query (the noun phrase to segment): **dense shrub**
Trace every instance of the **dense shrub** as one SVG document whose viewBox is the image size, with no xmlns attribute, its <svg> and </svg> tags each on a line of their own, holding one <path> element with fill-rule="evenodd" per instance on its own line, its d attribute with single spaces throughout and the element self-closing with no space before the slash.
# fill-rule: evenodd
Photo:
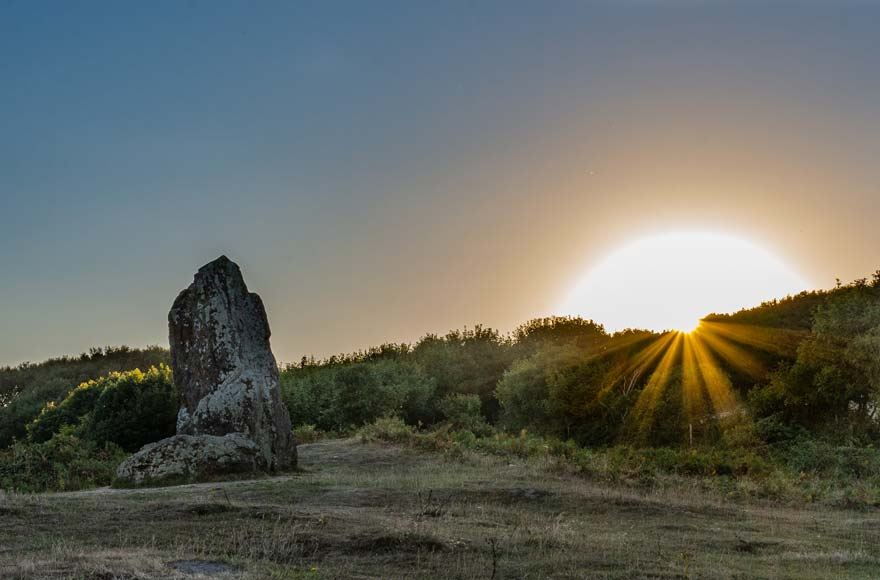
<svg viewBox="0 0 880 580">
<path fill-rule="evenodd" d="M 106 378 L 99 381 L 89 381 L 81 384 L 74 389 L 58 404 L 51 401 L 45 405 L 38 416 L 26 427 L 29 439 L 36 442 L 44 442 L 49 440 L 65 426 L 78 426 L 84 417 L 91 412 L 107 383 Z"/>
<path fill-rule="evenodd" d="M 809 438 L 802 438 L 778 449 L 778 458 L 796 472 L 811 474 L 834 480 L 843 480 L 880 475 L 880 450 L 870 447 L 839 446 L 827 442 Z"/>
<path fill-rule="evenodd" d="M 65 426 L 75 427 L 77 435 L 98 444 L 113 443 L 128 451 L 133 451 L 148 443 L 172 435 L 175 430 L 177 407 L 177 395 L 173 384 L 169 367 L 161 365 L 144 372 L 137 369 L 121 373 L 112 373 L 105 377 L 84 383 L 73 389 L 59 404 L 49 403 L 27 428 L 31 441 L 44 443 Z"/>
<path fill-rule="evenodd" d="M 513 333 L 514 344 L 519 358 L 523 358 L 534 354 L 544 348 L 570 346 L 584 352 L 594 352 L 611 339 L 610 335 L 606 333 L 602 325 L 579 317 L 567 317 L 553 316 L 531 320 L 516 328 Z"/>
<path fill-rule="evenodd" d="M 812 331 L 799 345 L 795 360 L 783 364 L 770 376 L 770 380 L 749 394 L 749 401 L 756 417 L 762 419 L 773 417 L 775 421 L 837 438 L 841 443 L 876 440 L 880 434 L 875 413 L 880 400 L 880 277 L 876 277 L 872 285 L 862 279 L 828 294 L 822 304 L 816 308 Z"/>
<path fill-rule="evenodd" d="M 313 443 L 328 436 L 328 434 L 320 430 L 313 424 L 303 424 L 305 425 L 294 426 L 293 433 L 296 444 L 306 444 Z"/>
<path fill-rule="evenodd" d="M 473 394 L 456 393 L 447 395 L 438 403 L 438 408 L 446 420 L 453 429 L 482 433 L 487 432 L 490 428 L 482 414 L 480 397 Z"/>
<path fill-rule="evenodd" d="M 408 425 L 399 417 L 388 416 L 378 418 L 373 422 L 364 426 L 359 429 L 358 434 L 363 442 L 368 442 L 383 441 L 397 443 L 405 443 L 410 442 L 415 433 L 415 431 L 412 426 Z"/>
<path fill-rule="evenodd" d="M 66 427 L 47 441 L 41 443 L 31 442 L 17 442 L 7 449 L 0 451 L 0 489 L 22 492 L 36 492 L 74 490 L 111 484 L 116 469 L 126 454 L 115 444 L 99 445 L 76 436 L 71 427 Z"/>
<path fill-rule="evenodd" d="M 477 325 L 473 330 L 451 331 L 442 337 L 427 335 L 413 348 L 412 357 L 423 369 L 426 375 L 434 381 L 438 400 L 452 393 L 472 394 L 480 397 L 483 415 L 492 421 L 497 417 L 499 406 L 494 394 L 497 383 L 516 357 L 512 342 L 493 329 Z M 429 422 L 441 419 L 439 410 L 434 406 Z"/>
<path fill-rule="evenodd" d="M 71 388 L 71 384 L 61 381 L 52 381 L 45 384 L 31 386 L 26 390 L 20 392 L 0 409 L 0 448 L 8 447 L 15 439 L 24 439 L 27 435 L 27 427 L 35 418 L 39 416 L 46 405 L 65 393 Z"/>
<path fill-rule="evenodd" d="M 434 382 L 426 376 L 417 363 L 392 358 L 385 358 L 372 361 L 363 361 L 342 365 L 331 365 L 314 368 L 289 369 L 282 374 L 281 384 L 282 396 L 289 409 L 293 424 L 313 424 L 322 430 L 341 431 L 371 422 L 379 417 L 390 414 L 402 415 L 409 422 L 416 423 L 429 415 L 435 389 Z"/>
<path fill-rule="evenodd" d="M 501 424 L 511 430 L 528 429 L 547 436 L 571 438 L 584 445 L 606 445 L 618 440 L 625 426 L 625 420 L 638 395 L 638 389 L 628 385 L 626 362 L 628 356 L 626 351 L 586 356 L 573 346 L 546 347 L 527 359 L 516 362 L 498 384 L 496 395 L 502 407 Z"/>
<path fill-rule="evenodd" d="M 766 328 L 783 328 L 795 330 L 807 331 L 812 328 L 814 312 L 828 299 L 829 291 L 806 291 L 793 296 L 766 301 L 756 307 L 744 309 L 732 314 L 708 314 L 703 320 L 714 322 L 726 322 Z"/>
<path fill-rule="evenodd" d="M 785 443 L 808 437 L 808 433 L 805 428 L 797 424 L 786 422 L 783 418 L 778 415 L 773 414 L 759 418 L 755 423 L 755 430 L 758 438 L 763 441 L 770 444 L 776 444 Z"/>
<path fill-rule="evenodd" d="M 15 367 L 0 368 L 0 448 L 6 447 L 14 440 L 26 437 L 26 427 L 37 417 L 48 402 L 60 402 L 73 387 L 113 372 L 120 372 L 135 368 L 145 368 L 169 363 L 170 357 L 167 349 L 156 347 L 137 349 L 122 347 L 93 348 L 87 353 L 72 357 L 67 356 L 48 360 L 42 363 L 24 363 Z"/>
<path fill-rule="evenodd" d="M 113 374 L 105 380 L 105 385 L 92 410 L 83 422 L 83 436 L 99 444 L 106 442 L 114 443 L 127 451 L 134 451 L 146 444 L 175 434 L 178 400 L 169 367 L 162 365 L 143 372 L 137 369 L 124 373 Z"/>
<path fill-rule="evenodd" d="M 516 361 L 497 384 L 496 395 L 502 408 L 501 421 L 502 425 L 513 430 L 526 428 L 549 434 L 559 434 L 564 428 L 561 419 L 562 412 L 561 403 L 555 396 L 556 387 L 565 376 L 570 374 L 584 361 L 582 356 L 575 348 L 568 346 L 559 347 L 554 346 L 545 348 L 528 358 Z"/>
</svg>

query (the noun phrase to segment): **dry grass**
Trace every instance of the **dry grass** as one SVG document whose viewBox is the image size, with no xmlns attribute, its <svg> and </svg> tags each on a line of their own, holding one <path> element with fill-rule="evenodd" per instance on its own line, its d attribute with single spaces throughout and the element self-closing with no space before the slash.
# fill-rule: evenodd
<svg viewBox="0 0 880 580">
<path fill-rule="evenodd" d="M 225 563 L 232 568 L 216 577 L 253 578 L 510 578 L 870 578 L 880 576 L 880 512 L 791 507 L 762 503 L 732 503 L 695 489 L 644 491 L 613 488 L 547 469 L 547 465 L 469 454 L 455 461 L 400 448 L 336 440 L 301 447 L 300 456 L 305 473 L 280 479 L 193 485 L 153 490 L 124 490 L 29 496 L 0 496 L 0 575 L 4 578 L 200 578 L 167 566 L 182 559 Z"/>
</svg>

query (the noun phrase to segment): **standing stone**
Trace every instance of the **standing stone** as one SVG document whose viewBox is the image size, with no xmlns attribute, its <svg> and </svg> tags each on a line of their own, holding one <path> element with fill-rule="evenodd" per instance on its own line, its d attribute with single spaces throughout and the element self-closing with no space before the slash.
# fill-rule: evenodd
<svg viewBox="0 0 880 580">
<path fill-rule="evenodd" d="M 263 303 L 257 294 L 249 293 L 238 266 L 223 256 L 199 270 L 192 285 L 179 295 L 169 313 L 169 335 L 174 377 L 182 399 L 177 422 L 177 434 L 222 436 L 231 433 L 242 433 L 257 444 L 267 468 L 274 470 L 288 468 L 296 458 L 289 415 L 280 398 L 278 366 L 269 346 L 270 331 Z"/>
<path fill-rule="evenodd" d="M 176 436 L 146 446 L 120 466 L 116 475 L 122 483 L 138 484 L 177 479 L 202 479 L 227 472 L 276 471 L 295 467 L 297 457 L 288 412 L 280 397 L 278 368 L 269 343 L 270 332 L 265 310 L 259 296 L 248 291 L 238 266 L 224 255 L 198 270 L 192 284 L 177 297 L 169 314 L 169 334 L 174 378 L 181 397 Z"/>
</svg>

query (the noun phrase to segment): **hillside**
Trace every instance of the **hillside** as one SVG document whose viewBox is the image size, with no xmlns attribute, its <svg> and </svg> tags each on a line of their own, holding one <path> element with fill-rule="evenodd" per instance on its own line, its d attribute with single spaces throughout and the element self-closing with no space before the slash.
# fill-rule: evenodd
<svg viewBox="0 0 880 580">
<path fill-rule="evenodd" d="M 281 371 L 281 394 L 299 438 L 309 439 L 321 433 L 349 434 L 391 416 L 418 430 L 455 433 L 454 441 L 479 443 L 523 433 L 562 449 L 617 449 L 628 458 L 632 449 L 659 450 L 674 471 L 734 473 L 739 478 L 763 478 L 778 471 L 787 480 L 805 469 L 845 486 L 860 485 L 865 474 L 880 482 L 880 456 L 875 451 L 880 429 L 873 412 L 880 394 L 876 353 L 880 331 L 880 276 L 827 291 L 804 293 L 729 315 L 708 317 L 691 333 L 628 330 L 611 335 L 592 320 L 552 317 L 529 321 L 507 335 L 483 326 L 424 337 L 414 344 L 386 344 L 366 351 L 288 366 Z M 0 386 L 6 400 L 0 410 L 0 486 L 21 491 L 67 490 L 110 483 L 121 457 L 173 432 L 178 402 L 164 348 L 137 350 L 122 347 L 0 370 Z M 682 450 L 700 450 L 700 461 L 681 454 Z M 872 491 L 858 491 L 859 502 L 869 501 Z M 836 450 L 859 449 L 841 456 Z M 144 372 L 118 372 L 137 367 Z"/>
</svg>

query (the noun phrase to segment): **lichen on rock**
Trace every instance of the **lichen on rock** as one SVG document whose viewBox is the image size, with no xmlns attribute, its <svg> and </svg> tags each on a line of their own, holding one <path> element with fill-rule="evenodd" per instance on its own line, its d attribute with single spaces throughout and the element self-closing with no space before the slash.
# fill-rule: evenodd
<svg viewBox="0 0 880 580">
<path fill-rule="evenodd" d="M 256 444 L 242 434 L 234 433 L 223 436 L 205 435 L 176 435 L 148 445 L 127 459 L 117 470 L 117 479 L 131 485 L 163 484 L 172 482 L 203 481 L 219 475 L 235 473 L 246 473 L 262 471 L 259 450 Z"/>
</svg>

